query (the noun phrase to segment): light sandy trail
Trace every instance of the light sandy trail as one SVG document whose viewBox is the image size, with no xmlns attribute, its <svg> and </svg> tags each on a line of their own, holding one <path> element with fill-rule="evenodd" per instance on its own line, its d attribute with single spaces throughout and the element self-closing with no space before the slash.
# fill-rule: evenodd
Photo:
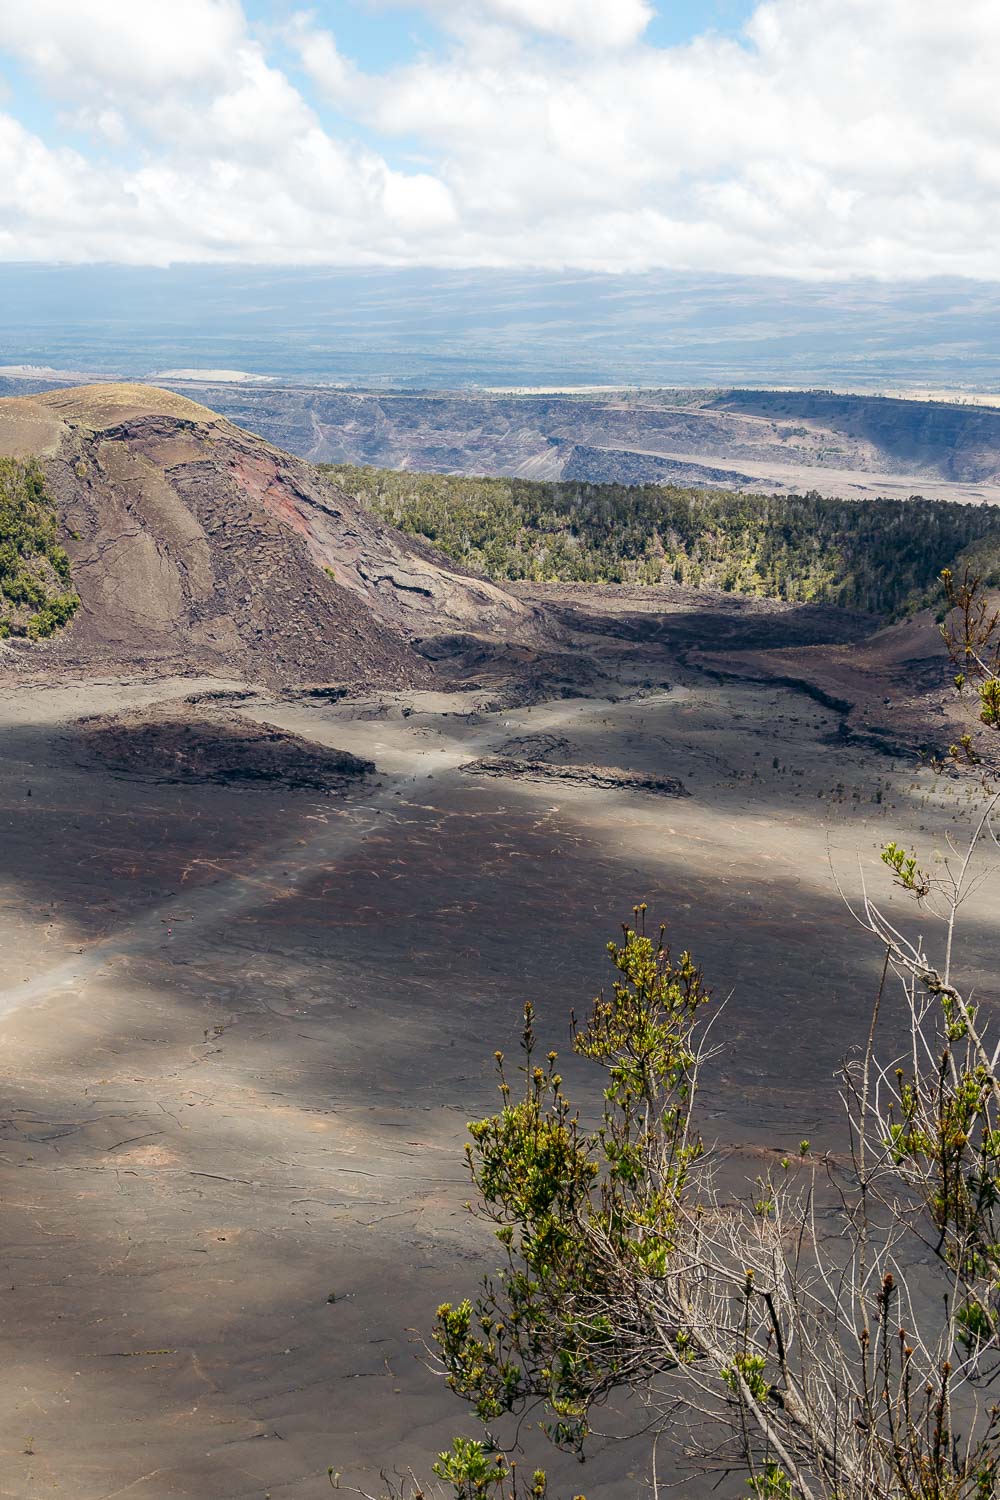
<svg viewBox="0 0 1000 1500">
<path fill-rule="evenodd" d="M 185 898 L 198 901 L 194 916 L 174 919 L 185 937 L 189 939 L 240 915 L 278 892 L 287 893 L 306 883 L 319 872 L 330 870 L 340 858 L 353 851 L 372 833 L 387 825 L 383 814 L 395 812 L 406 795 L 436 776 L 453 773 L 520 731 L 541 732 L 593 711 L 601 700 L 556 700 L 527 724 L 517 710 L 507 710 L 519 717 L 495 720 L 457 747 L 414 750 L 423 762 L 419 769 L 394 780 L 376 796 L 342 809 L 335 824 L 318 830 L 306 846 L 299 841 L 282 847 L 271 860 L 245 875 L 236 874 Z M 77 994 L 111 962 L 122 957 L 138 957 L 162 946 L 166 922 L 184 899 L 174 892 L 127 925 L 22 984 L 0 991 L 0 1019 L 46 1000 L 62 991 Z M 607 699 L 607 709 L 614 709 L 615 701 Z"/>
<path fill-rule="evenodd" d="M 266 864 L 245 875 L 239 874 L 197 892 L 197 909 L 193 917 L 176 920 L 189 938 L 236 916 L 265 899 L 279 881 L 282 890 L 290 890 L 353 849 L 382 823 L 381 815 L 395 791 L 403 791 L 427 779 L 434 771 L 426 770 L 392 787 L 369 801 L 343 812 L 343 822 L 318 832 L 305 849 L 298 843 L 284 847 Z M 29 1005 L 46 1000 L 62 989 L 78 992 L 88 980 L 96 977 L 113 958 L 138 956 L 163 941 L 165 913 L 175 912 L 182 898 L 175 894 L 159 903 L 127 925 L 82 952 L 37 975 L 25 983 L 0 992 L 0 1017 L 5 1017 Z"/>
</svg>

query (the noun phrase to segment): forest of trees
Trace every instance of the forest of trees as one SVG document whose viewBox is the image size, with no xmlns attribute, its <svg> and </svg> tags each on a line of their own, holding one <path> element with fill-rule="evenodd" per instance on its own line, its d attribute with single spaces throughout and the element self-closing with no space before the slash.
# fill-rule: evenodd
<svg viewBox="0 0 1000 1500">
<path fill-rule="evenodd" d="M 808 495 L 778 496 L 664 486 L 531 481 L 394 471 L 350 466 L 321 466 L 333 479 L 381 519 L 425 539 L 456 560 L 496 580 L 655 583 L 673 581 L 800 602 L 821 602 L 894 616 L 935 596 L 941 567 L 971 560 L 978 575 L 1000 578 L 1000 508 L 922 499 L 843 501 Z"/>
<path fill-rule="evenodd" d="M 57 539 L 57 520 L 54 502 L 46 492 L 44 474 L 35 462 L 0 458 L 0 638 L 15 635 L 38 639 L 51 635 L 71 618 L 80 602 L 71 585 L 69 558 Z"/>
</svg>

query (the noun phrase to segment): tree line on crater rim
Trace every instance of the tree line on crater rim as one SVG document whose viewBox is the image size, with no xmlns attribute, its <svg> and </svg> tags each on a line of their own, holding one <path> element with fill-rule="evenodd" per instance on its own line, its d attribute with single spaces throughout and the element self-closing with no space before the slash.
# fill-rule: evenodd
<svg viewBox="0 0 1000 1500">
<path fill-rule="evenodd" d="M 830 604 L 891 618 L 915 611 L 937 599 L 939 570 L 948 563 L 958 575 L 967 568 L 987 583 L 1000 581 L 1000 507 L 921 498 L 844 501 L 817 495 L 769 495 L 663 485 L 625 485 L 465 476 L 322 464 L 319 468 L 380 519 L 430 542 L 453 559 L 497 581 L 657 584 L 671 581 L 793 602 Z"/>
</svg>

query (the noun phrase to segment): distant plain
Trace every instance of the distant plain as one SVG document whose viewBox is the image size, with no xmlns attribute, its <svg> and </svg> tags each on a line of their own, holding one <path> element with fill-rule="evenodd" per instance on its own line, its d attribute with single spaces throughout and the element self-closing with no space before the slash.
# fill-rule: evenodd
<svg viewBox="0 0 1000 1500">
<path fill-rule="evenodd" d="M 1000 383 L 1000 285 L 947 278 L 899 283 L 859 280 L 839 282 L 661 273 L 625 276 L 502 271 L 346 270 L 179 265 L 167 268 L 10 264 L 0 266 L 0 301 L 4 309 L 0 365 L 30 365 L 131 379 L 149 378 L 164 370 L 235 371 L 287 380 L 371 388 L 432 389 L 593 386 L 796 386 L 893 393 L 927 390 L 994 394 Z"/>
</svg>

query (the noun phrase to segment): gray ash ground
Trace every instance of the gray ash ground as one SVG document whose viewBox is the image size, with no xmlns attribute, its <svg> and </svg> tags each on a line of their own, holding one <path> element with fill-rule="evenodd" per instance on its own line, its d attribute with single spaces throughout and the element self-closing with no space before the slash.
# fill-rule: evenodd
<svg viewBox="0 0 1000 1500">
<path fill-rule="evenodd" d="M 912 916 L 878 859 L 888 837 L 930 858 L 963 830 L 974 798 L 967 783 L 935 777 L 910 755 L 888 758 L 837 734 L 843 715 L 786 685 L 705 675 L 686 659 L 688 644 L 738 627 L 739 608 L 679 603 L 672 618 L 579 631 L 596 684 L 592 695 L 493 709 L 496 687 L 323 696 L 274 692 L 231 678 L 90 677 L 0 688 L 0 1041 L 0 1287 L 0 1496 L 89 1500 L 322 1500 L 329 1466 L 375 1493 L 380 1469 L 413 1464 L 422 1474 L 468 1419 L 426 1363 L 422 1344 L 439 1302 L 473 1294 L 497 1249 L 466 1212 L 465 1122 L 495 1106 L 494 1048 L 516 1049 L 524 1000 L 537 1003 L 542 1046 L 558 1048 L 569 1090 L 591 1108 L 602 1082 L 568 1052 L 570 1020 L 610 978 L 604 946 L 640 899 L 702 966 L 723 1011 L 702 1102 L 704 1132 L 759 1172 L 761 1151 L 810 1139 L 817 1152 L 845 1143 L 835 1075 L 846 1049 L 865 1034 L 882 956 L 859 943 L 839 890 L 856 898 L 861 877 L 903 924 Z M 79 718 L 169 720 L 193 694 L 192 714 L 298 738 L 316 755 L 343 751 L 377 765 L 381 783 L 341 797 L 280 784 L 136 777 L 79 755 Z M 639 1496 L 649 1451 L 640 1438 L 597 1442 L 583 1470 L 535 1444 L 562 1492 L 609 1500 Z M 462 774 L 468 764 L 504 754 L 542 764 L 609 767 L 627 777 L 678 777 L 689 797 L 640 796 L 617 787 Z M 958 965 L 987 1007 L 995 1000 L 996 912 L 984 887 L 964 907 Z M 767 613 L 754 604 L 746 619 L 758 631 Z"/>
</svg>

